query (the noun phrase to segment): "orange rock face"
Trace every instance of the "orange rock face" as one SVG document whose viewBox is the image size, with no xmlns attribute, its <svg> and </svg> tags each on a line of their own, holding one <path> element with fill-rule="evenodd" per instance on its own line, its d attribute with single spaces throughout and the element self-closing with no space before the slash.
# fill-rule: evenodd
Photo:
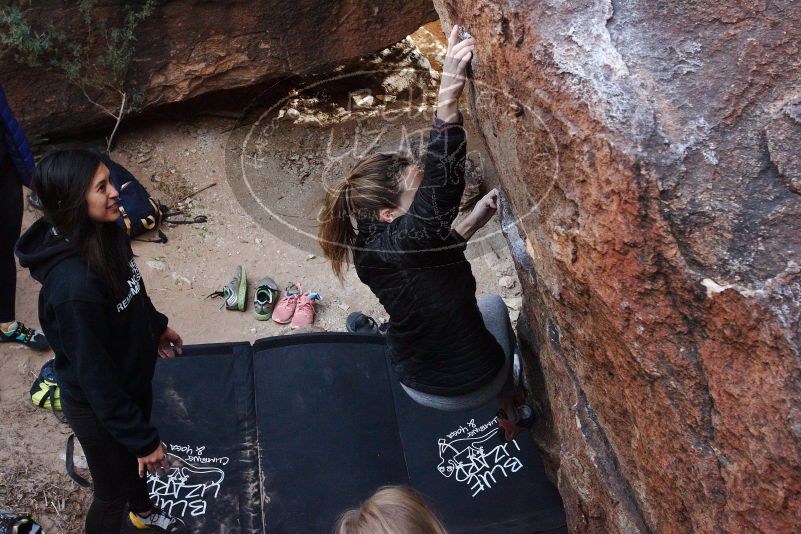
<svg viewBox="0 0 801 534">
<path fill-rule="evenodd" d="M 445 27 L 462 23 L 478 41 L 469 101 L 491 153 L 509 203 L 504 220 L 525 294 L 521 343 L 543 420 L 536 433 L 564 499 L 572 532 L 613 533 L 798 532 L 801 527 L 801 251 L 801 84 L 801 2 L 667 2 L 434 0 Z"/>
<path fill-rule="evenodd" d="M 253 0 L 215 1 L 172 0 L 160 3 L 153 14 L 136 29 L 136 47 L 125 83 L 144 97 L 142 108 L 187 100 L 204 93 L 253 85 L 296 75 L 319 72 L 347 60 L 380 50 L 400 40 L 424 24 L 437 18 L 431 2 L 420 0 L 331 2 L 308 0 L 265 2 Z M 39 68 L 29 68 L 14 61 L 14 52 L 0 46 L 0 70 L 4 87 L 17 116 L 30 134 L 46 135 L 84 130 L 110 121 L 109 117 L 90 103 L 79 88 L 66 82 L 63 77 Z M 86 31 L 75 2 L 48 1 L 22 4 L 27 20 L 40 30 L 51 24 L 68 35 L 81 39 Z M 109 28 L 121 27 L 128 1 L 99 2 L 95 18 L 105 20 Z M 92 98 L 115 111 L 120 105 L 119 96 L 89 89 Z M 99 48 L 93 58 L 103 52 Z"/>
</svg>

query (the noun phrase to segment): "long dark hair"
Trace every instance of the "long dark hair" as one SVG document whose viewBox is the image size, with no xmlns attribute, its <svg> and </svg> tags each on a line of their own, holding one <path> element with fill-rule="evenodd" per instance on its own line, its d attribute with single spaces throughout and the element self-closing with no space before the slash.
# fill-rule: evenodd
<svg viewBox="0 0 801 534">
<path fill-rule="evenodd" d="M 116 223 L 99 223 L 90 218 L 86 201 L 86 195 L 95 174 L 102 161 L 99 156 L 87 150 L 74 149 L 54 151 L 48 154 L 39 162 L 33 180 L 33 190 L 41 201 L 46 219 L 55 227 L 58 234 L 69 241 L 75 248 L 80 257 L 106 284 L 115 298 L 123 297 L 128 291 L 126 281 L 131 275 L 129 264 L 132 254 L 129 238 Z"/>
</svg>

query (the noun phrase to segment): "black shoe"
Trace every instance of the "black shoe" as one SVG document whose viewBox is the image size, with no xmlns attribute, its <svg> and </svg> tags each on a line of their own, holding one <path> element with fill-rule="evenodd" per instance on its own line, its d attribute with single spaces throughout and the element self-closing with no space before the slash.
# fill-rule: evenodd
<svg viewBox="0 0 801 534">
<path fill-rule="evenodd" d="M 18 342 L 37 350 L 48 350 L 50 347 L 45 335 L 40 331 L 26 327 L 23 323 L 16 321 L 13 330 L 6 332 L 0 331 L 0 341 L 5 342 Z"/>
<path fill-rule="evenodd" d="M 532 428 L 536 421 L 536 416 L 532 408 L 524 404 L 516 407 L 517 415 L 517 420 L 514 424 L 510 422 L 503 410 L 499 410 L 496 415 L 499 425 L 499 432 L 498 436 L 503 444 L 515 439 L 523 430 Z"/>
<path fill-rule="evenodd" d="M 359 312 L 351 312 L 346 319 L 346 330 L 353 333 L 359 333 L 374 334 L 376 333 L 385 334 L 389 326 L 387 322 L 380 325 L 371 317 Z"/>
</svg>

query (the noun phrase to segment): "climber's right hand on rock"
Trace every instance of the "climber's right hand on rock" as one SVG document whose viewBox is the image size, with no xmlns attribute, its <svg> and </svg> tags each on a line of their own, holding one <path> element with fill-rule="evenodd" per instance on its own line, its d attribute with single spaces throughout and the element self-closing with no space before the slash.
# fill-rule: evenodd
<svg viewBox="0 0 801 534">
<path fill-rule="evenodd" d="M 478 201 L 468 218 L 477 229 L 479 229 L 485 225 L 494 216 L 497 211 L 498 205 L 498 189 L 494 188 Z"/>
<path fill-rule="evenodd" d="M 461 235 L 463 239 L 468 240 L 494 216 L 498 208 L 498 189 L 494 188 L 478 201 L 475 206 L 470 215 L 465 218 L 454 226 L 454 230 Z"/>
<path fill-rule="evenodd" d="M 473 51 L 475 47 L 475 39 L 471 37 L 464 40 L 459 39 L 459 27 L 454 25 L 448 39 L 448 47 L 444 61 L 441 84 L 438 98 L 437 115 L 439 119 L 448 122 L 454 122 L 459 119 L 458 100 L 464 88 L 466 77 L 466 69 L 472 58 Z"/>
</svg>

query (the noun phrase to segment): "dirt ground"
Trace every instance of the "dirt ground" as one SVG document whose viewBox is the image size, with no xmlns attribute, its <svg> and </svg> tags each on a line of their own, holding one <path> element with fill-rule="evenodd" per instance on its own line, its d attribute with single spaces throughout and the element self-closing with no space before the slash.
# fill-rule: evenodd
<svg viewBox="0 0 801 534">
<path fill-rule="evenodd" d="M 175 207 L 188 195 L 210 184 L 216 184 L 180 204 L 191 216 L 205 215 L 207 223 L 163 228 L 170 241 L 166 244 L 134 242 L 133 248 L 149 294 L 157 308 L 170 318 L 170 323 L 187 344 L 249 340 L 291 333 L 289 328 L 270 321 L 260 322 L 253 318 L 251 301 L 245 313 L 220 310 L 221 301 L 205 297 L 228 282 L 238 264 L 246 267 L 251 284 L 248 298 L 252 300 L 253 282 L 269 274 L 282 288 L 290 281 L 300 282 L 304 288 L 322 294 L 314 328 L 342 332 L 347 314 L 358 309 L 384 321 L 387 314 L 350 268 L 341 286 L 311 240 L 279 229 L 242 196 L 242 178 L 229 170 L 249 149 L 241 143 L 242 132 L 252 129 L 247 117 L 259 116 L 276 103 L 270 99 L 234 119 L 229 109 L 167 116 L 123 130 L 113 157 L 132 171 L 155 197 Z M 5 344 L 0 349 L 0 509 L 34 513 L 50 533 L 79 533 L 91 494 L 70 481 L 64 470 L 64 446 L 69 430 L 51 414 L 32 405 L 28 391 L 39 369 L 52 354 Z M 382 118 L 380 112 L 393 104 L 385 100 L 365 110 L 350 109 L 335 94 L 355 88 L 340 86 L 312 103 L 303 93 L 286 93 L 287 101 L 266 114 L 279 126 L 261 134 L 257 158 L 262 166 L 254 165 L 246 179 L 268 187 L 263 198 L 288 200 L 271 205 L 300 219 L 296 228 L 312 228 L 325 174 L 337 171 L 320 156 L 331 138 L 341 146 L 360 140 L 355 130 Z M 495 219 L 469 244 L 469 256 L 478 285 L 478 294 L 499 293 L 507 300 L 515 320 L 519 309 L 519 288 L 507 247 L 498 234 L 498 223 Z M 36 327 L 38 285 L 24 269 L 17 270 L 17 319 Z M 406 130 L 427 128 L 436 79 L 414 79 L 428 113 L 405 119 Z M 474 171 L 483 167 L 483 180 L 492 186 L 493 177 L 476 132 L 471 132 Z M 435 37 L 438 25 L 415 37 L 436 68 L 434 55 L 443 48 Z M 26 209 L 24 229 L 36 219 L 37 212 Z M 284 119 L 292 106 L 299 110 L 295 120 Z M 361 78 L 347 83 L 365 83 Z"/>
</svg>

